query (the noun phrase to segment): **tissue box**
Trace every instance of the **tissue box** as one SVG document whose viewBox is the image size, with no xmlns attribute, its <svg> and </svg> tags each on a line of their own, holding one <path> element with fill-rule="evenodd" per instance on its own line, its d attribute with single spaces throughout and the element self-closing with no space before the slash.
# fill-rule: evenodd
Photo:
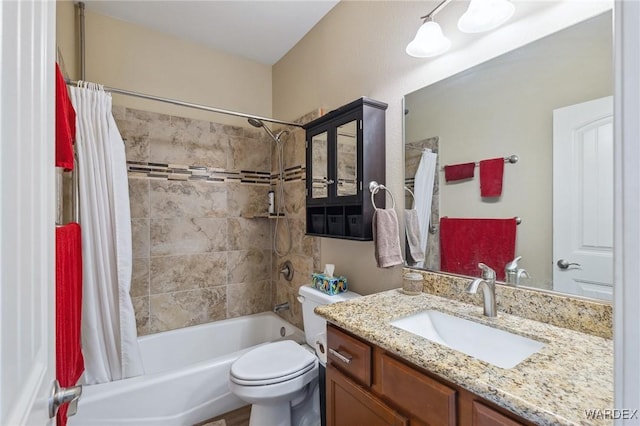
<svg viewBox="0 0 640 426">
<path fill-rule="evenodd" d="M 312 273 L 312 287 L 327 294 L 332 295 L 347 291 L 347 281 L 346 277 L 328 277 L 321 273 Z"/>
</svg>

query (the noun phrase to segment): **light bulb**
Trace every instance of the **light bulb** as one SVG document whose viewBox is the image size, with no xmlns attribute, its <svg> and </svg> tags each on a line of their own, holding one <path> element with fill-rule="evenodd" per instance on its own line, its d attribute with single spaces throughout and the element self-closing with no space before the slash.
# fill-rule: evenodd
<svg viewBox="0 0 640 426">
<path fill-rule="evenodd" d="M 509 0 L 471 0 L 470 4 L 466 12 L 460 18 L 458 22 L 458 27 L 460 31 L 467 33 L 477 33 L 491 30 L 499 26 L 508 20 L 513 14 L 515 10 L 515 6 Z"/>
<path fill-rule="evenodd" d="M 429 20 L 420 26 L 414 39 L 406 46 L 406 53 L 411 56 L 420 58 L 436 56 L 443 53 L 449 49 L 451 45 L 451 41 L 443 35 L 441 28 L 437 23 Z"/>
</svg>

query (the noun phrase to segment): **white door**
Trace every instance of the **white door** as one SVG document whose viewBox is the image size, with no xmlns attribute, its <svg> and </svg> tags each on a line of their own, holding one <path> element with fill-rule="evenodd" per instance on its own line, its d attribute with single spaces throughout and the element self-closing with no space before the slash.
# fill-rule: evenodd
<svg viewBox="0 0 640 426">
<path fill-rule="evenodd" d="M 589 297 L 612 300 L 613 278 L 613 101 L 611 96 L 555 110 L 553 116 L 553 267 L 553 288 L 557 291 Z"/>
<path fill-rule="evenodd" d="M 54 324 L 55 269 L 54 264 L 55 232 L 54 100 L 55 31 L 55 1 L 0 1 L 0 285 L 0 425 L 49 425 L 48 396 L 55 373 Z"/>
</svg>

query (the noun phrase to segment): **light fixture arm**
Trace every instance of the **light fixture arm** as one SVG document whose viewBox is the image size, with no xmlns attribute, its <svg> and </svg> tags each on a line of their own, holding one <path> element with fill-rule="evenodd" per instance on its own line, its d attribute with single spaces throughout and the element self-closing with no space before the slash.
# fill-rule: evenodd
<svg viewBox="0 0 640 426">
<path fill-rule="evenodd" d="M 426 15 L 420 17 L 421 20 L 422 18 L 425 22 L 430 20 L 452 0 L 444 0 L 436 6 L 433 10 Z"/>
</svg>

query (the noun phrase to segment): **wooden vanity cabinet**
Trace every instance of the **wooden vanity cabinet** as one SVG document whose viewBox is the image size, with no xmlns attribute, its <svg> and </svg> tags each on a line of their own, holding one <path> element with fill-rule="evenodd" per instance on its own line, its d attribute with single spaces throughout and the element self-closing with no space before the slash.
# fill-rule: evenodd
<svg viewBox="0 0 640 426">
<path fill-rule="evenodd" d="M 405 425 L 416 426 L 532 426 L 535 425 L 458 386 L 448 382 L 385 351 L 329 323 L 327 334 L 328 361 L 327 366 L 327 426 Z"/>
</svg>

